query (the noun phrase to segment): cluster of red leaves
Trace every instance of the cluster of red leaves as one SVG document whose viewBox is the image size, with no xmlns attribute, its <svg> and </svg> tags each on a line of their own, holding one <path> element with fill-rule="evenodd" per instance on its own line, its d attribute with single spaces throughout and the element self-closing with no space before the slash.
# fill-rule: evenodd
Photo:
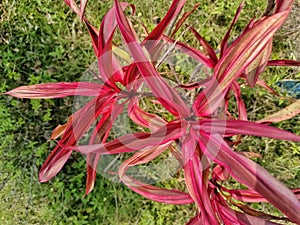
<svg viewBox="0 0 300 225">
<path fill-rule="evenodd" d="M 220 45 L 220 53 L 216 54 L 213 49 L 193 27 L 188 28 L 195 36 L 204 50 L 203 52 L 173 38 L 175 34 L 191 12 L 185 13 L 178 21 L 172 34 L 168 36 L 164 34 L 166 29 L 179 14 L 185 4 L 186 0 L 174 0 L 165 16 L 143 41 L 139 42 L 136 34 L 124 11 L 129 6 L 134 12 L 134 6 L 115 0 L 115 5 L 106 13 L 99 30 L 91 25 L 84 16 L 87 0 L 82 0 L 79 8 L 73 0 L 65 0 L 66 4 L 78 15 L 87 26 L 98 62 L 100 84 L 90 82 L 52 83 L 20 87 L 6 93 L 19 98 L 56 98 L 79 95 L 93 97 L 86 105 L 69 117 L 68 123 L 54 129 L 51 139 L 60 138 L 57 145 L 46 160 L 39 173 L 40 182 L 46 182 L 58 173 L 74 150 L 86 155 L 87 170 L 86 194 L 92 191 L 96 177 L 96 168 L 101 155 L 134 152 L 133 156 L 125 160 L 118 169 L 118 175 L 121 181 L 134 191 L 147 198 L 160 202 L 172 204 L 186 204 L 195 203 L 198 209 L 197 214 L 188 224 L 230 225 L 235 224 L 278 224 L 269 220 L 280 219 L 288 220 L 300 224 L 300 189 L 290 189 L 274 178 L 263 168 L 250 159 L 252 155 L 246 152 L 235 152 L 231 147 L 230 137 L 237 135 L 250 135 L 295 141 L 300 142 L 300 137 L 289 132 L 266 125 L 275 118 L 254 122 L 248 121 L 246 109 L 241 97 L 241 91 L 237 79 L 244 79 L 252 87 L 257 84 L 269 88 L 259 77 L 267 66 L 300 66 L 299 62 L 288 60 L 270 60 L 273 36 L 286 19 L 291 10 L 292 0 L 276 0 L 276 6 L 272 14 L 251 20 L 239 37 L 230 44 L 228 42 L 231 30 L 239 16 L 244 4 L 242 2 L 230 27 Z M 191 84 L 181 85 L 177 88 L 197 90 L 197 95 L 191 106 L 185 102 L 177 89 L 172 88 L 158 71 L 156 56 L 160 54 L 165 44 L 171 44 L 177 49 L 181 50 L 214 72 L 205 79 Z M 147 163 L 168 151 L 174 154 L 184 171 L 185 182 L 188 192 L 165 189 L 144 183 L 127 174 L 128 168 Z M 139 126 L 148 128 L 151 132 L 139 132 L 125 135 L 110 141 L 108 139 L 114 123 L 125 107 L 130 119 Z M 143 85 L 147 86 L 156 102 L 166 109 L 174 117 L 171 122 L 160 116 L 146 111 L 139 106 L 140 95 L 139 88 Z M 123 67 L 113 51 L 113 38 L 118 28 L 133 61 Z M 286 215 L 286 218 L 280 218 L 257 211 L 244 204 L 248 202 L 267 202 L 272 204 Z M 238 119 L 234 119 L 228 112 L 229 98 L 230 93 L 234 94 L 238 108 Z M 229 189 L 222 186 L 222 182 L 230 177 L 234 178 L 248 189 Z M 95 122 L 88 145 L 79 146 L 79 141 Z M 240 210 L 235 210 L 232 206 Z"/>
</svg>

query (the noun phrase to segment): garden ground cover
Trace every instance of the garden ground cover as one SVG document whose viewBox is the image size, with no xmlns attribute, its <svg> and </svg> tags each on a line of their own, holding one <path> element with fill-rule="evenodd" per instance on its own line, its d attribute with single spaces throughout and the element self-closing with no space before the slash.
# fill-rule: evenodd
<svg viewBox="0 0 300 225">
<path fill-rule="evenodd" d="M 99 175 L 93 192 L 84 199 L 85 177 L 84 171 L 85 167 L 84 158 L 78 154 L 73 154 L 72 158 L 57 177 L 48 183 L 42 184 L 38 183 L 37 172 L 55 143 L 47 142 L 55 125 L 64 123 L 71 112 L 73 102 L 71 98 L 51 100 L 22 100 L 0 95 L 0 224 L 143 224 L 184 224 L 194 213 L 195 209 L 191 206 L 174 206 L 155 203 L 144 199 L 120 184 L 111 182 Z M 21 85 L 49 82 L 79 80 L 86 69 L 94 60 L 91 45 L 85 28 L 71 11 L 64 5 L 63 1 L 37 0 L 28 2 L 23 0 L 13 1 L 4 0 L 0 4 L 0 64 L 1 80 L 0 89 L 2 93 Z M 299 144 L 275 141 L 267 139 L 244 137 L 248 140 L 238 148 L 247 149 L 262 154 L 263 158 L 258 161 L 276 177 L 291 187 L 300 187 L 300 175 Z M 225 1 L 202 1 L 200 7 L 188 21 L 216 48 L 232 19 L 239 2 Z M 293 16 L 278 33 L 275 40 L 275 52 L 272 58 L 282 58 L 299 59 L 299 33 L 295 27 L 300 24 L 297 15 L 299 8 L 295 7 Z M 252 107 L 249 113 L 251 120 L 259 119 L 293 102 L 291 97 L 275 98 L 261 89 L 244 90 L 246 103 Z M 152 29 L 158 19 L 162 17 L 168 6 L 162 1 L 139 1 L 132 1 L 137 7 L 137 14 L 132 18 L 137 22 L 143 22 L 148 29 Z M 241 15 L 242 20 L 237 24 L 236 31 L 241 30 L 247 21 L 258 13 L 263 13 L 266 5 L 265 1 L 246 1 L 245 12 Z M 282 78 L 299 79 L 299 71 L 292 69 L 277 70 L 273 68 L 267 70 L 264 76 L 270 86 Z M 89 16 L 99 22 L 108 8 L 112 5 L 112 1 L 94 1 L 98 9 L 88 8 Z M 296 133 L 300 134 L 299 117 L 277 125 Z M 257 204 L 257 208 L 267 211 L 274 210 L 266 205 Z M 196 45 L 190 34 L 186 34 L 186 39 L 190 39 L 191 44 Z M 171 185 L 178 182 L 171 180 L 162 185 Z M 195 0 L 185 7 L 191 9 Z M 137 24 L 135 28 L 141 31 L 141 27 Z"/>
</svg>

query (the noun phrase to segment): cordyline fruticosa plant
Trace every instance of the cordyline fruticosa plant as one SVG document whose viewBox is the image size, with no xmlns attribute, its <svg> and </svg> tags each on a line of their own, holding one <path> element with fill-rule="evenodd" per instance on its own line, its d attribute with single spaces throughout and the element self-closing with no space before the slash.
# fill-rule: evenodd
<svg viewBox="0 0 300 225">
<path fill-rule="evenodd" d="M 206 224 L 210 225 L 221 224 L 279 224 L 271 221 L 280 219 L 300 224 L 300 189 L 290 189 L 270 175 L 266 170 L 250 159 L 255 154 L 234 151 L 231 146 L 238 143 L 230 142 L 230 138 L 234 136 L 241 142 L 241 135 L 252 135 L 300 142 L 300 137 L 289 132 L 267 125 L 271 122 L 287 119 L 299 112 L 286 111 L 257 122 L 248 121 L 245 105 L 241 99 L 240 81 L 246 81 L 251 88 L 257 84 L 271 90 L 259 77 L 267 66 L 299 66 L 300 62 L 289 60 L 270 60 L 273 36 L 289 15 L 293 0 L 276 0 L 276 5 L 260 18 L 251 20 L 237 39 L 229 43 L 230 33 L 245 3 L 241 3 L 231 25 L 221 42 L 219 54 L 214 50 L 197 31 L 195 27 L 190 26 L 185 30 L 193 33 L 204 51 L 192 47 L 187 44 L 175 39 L 175 35 L 192 11 L 179 16 L 186 0 L 174 0 L 165 16 L 143 41 L 138 41 L 136 33 L 124 12 L 129 6 L 134 13 L 134 6 L 124 2 L 114 1 L 114 6 L 106 13 L 99 30 L 91 25 L 84 15 L 87 0 L 82 0 L 79 8 L 73 0 L 65 0 L 66 4 L 76 13 L 87 26 L 98 62 L 99 73 L 97 77 L 102 83 L 84 82 L 65 82 L 41 84 L 19 87 L 6 93 L 13 96 L 23 98 L 58 98 L 77 95 L 93 97 L 87 104 L 70 116 L 66 124 L 58 126 L 53 132 L 51 138 L 57 140 L 57 145 L 45 161 L 39 173 L 39 181 L 44 182 L 51 180 L 61 169 L 74 150 L 86 155 L 87 170 L 86 195 L 92 191 L 96 177 L 96 168 L 101 155 L 110 154 L 134 153 L 121 164 L 117 172 L 120 181 L 139 194 L 154 201 L 172 204 L 187 204 L 196 203 L 198 212 L 187 224 Z M 129 168 L 150 162 L 167 151 L 171 152 L 182 166 L 187 192 L 176 190 L 169 190 L 148 184 L 136 179 L 127 173 Z M 206 78 L 172 87 L 158 70 L 160 62 L 159 57 L 166 45 L 182 51 L 212 72 Z M 148 129 L 148 132 L 138 132 L 121 136 L 108 142 L 114 122 L 124 109 L 129 118 L 137 125 Z M 118 28 L 132 61 L 124 66 L 113 50 L 113 39 Z M 246 203 L 267 202 L 272 204 L 287 216 L 279 218 L 250 208 Z M 146 96 L 151 97 L 151 101 L 168 111 L 173 119 L 166 119 L 158 113 L 148 111 L 140 105 L 140 100 Z M 221 184 L 231 177 L 247 187 L 247 189 L 230 189 Z M 238 112 L 238 118 L 234 118 L 228 111 L 231 93 L 235 96 Z M 191 104 L 185 103 L 181 90 L 196 90 L 196 96 Z M 94 124 L 96 124 L 91 133 L 88 146 L 78 143 Z M 165 32 L 170 24 L 175 24 L 172 32 Z M 141 93 L 141 86 L 147 86 L 147 93 Z"/>
</svg>

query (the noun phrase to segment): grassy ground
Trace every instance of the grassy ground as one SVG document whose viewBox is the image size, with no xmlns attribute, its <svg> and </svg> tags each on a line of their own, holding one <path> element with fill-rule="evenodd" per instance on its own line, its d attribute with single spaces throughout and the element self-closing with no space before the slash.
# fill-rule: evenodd
<svg viewBox="0 0 300 225">
<path fill-rule="evenodd" d="M 119 184 L 111 182 L 99 175 L 94 190 L 87 198 L 82 198 L 85 186 L 85 162 L 81 155 L 74 154 L 59 175 L 49 182 L 44 184 L 37 183 L 37 171 L 53 147 L 53 143 L 46 143 L 55 125 L 64 123 L 71 112 L 73 102 L 71 98 L 52 100 L 22 100 L 0 95 L 0 223 L 5 225 L 22 224 L 137 224 L 145 225 L 168 224 L 184 224 L 194 213 L 195 209 L 191 206 L 175 206 L 156 203 L 146 200 Z M 38 0 L 31 1 L 19 0 L 13 1 L 3 0 L 0 4 L 0 68 L 1 78 L 0 89 L 1 93 L 21 85 L 49 82 L 78 80 L 87 67 L 94 61 L 92 49 L 85 28 L 62 1 Z M 241 149 L 256 151 L 265 156 L 259 162 L 279 179 L 291 186 L 300 187 L 300 177 L 299 144 L 285 143 L 258 138 L 246 138 L 245 144 L 240 146 Z M 188 23 L 193 24 L 216 49 L 238 5 L 236 1 L 207 1 L 201 1 L 200 9 L 189 19 Z M 245 91 L 245 99 L 250 108 L 250 119 L 260 118 L 295 100 L 289 98 L 277 99 L 259 89 Z M 296 17 L 292 18 L 276 36 L 274 58 L 281 58 L 285 57 L 299 59 L 299 33 L 295 27 Z M 150 29 L 154 28 L 156 20 L 162 17 L 168 6 L 164 1 L 138 1 L 132 1 L 137 7 L 137 15 L 132 19 L 138 24 L 134 27 L 141 31 L 140 20 Z M 240 31 L 248 20 L 253 16 L 262 14 L 267 2 L 248 0 L 235 31 Z M 299 71 L 289 69 L 281 70 L 269 69 L 264 75 L 270 85 L 282 78 L 299 78 Z M 93 1 L 88 8 L 89 17 L 94 18 L 94 22 L 99 22 L 108 8 L 112 5 L 112 1 Z M 281 127 L 300 134 L 299 117 L 279 125 Z M 191 35 L 187 34 L 184 38 L 193 45 L 197 45 Z M 191 9 L 195 0 L 188 3 L 186 9 Z M 264 205 L 256 205 L 265 210 L 272 210 Z M 171 185 L 175 182 L 170 180 L 166 185 Z M 300 8 L 295 8 L 295 16 Z M 291 31 L 297 31 L 292 34 L 287 34 Z"/>
</svg>

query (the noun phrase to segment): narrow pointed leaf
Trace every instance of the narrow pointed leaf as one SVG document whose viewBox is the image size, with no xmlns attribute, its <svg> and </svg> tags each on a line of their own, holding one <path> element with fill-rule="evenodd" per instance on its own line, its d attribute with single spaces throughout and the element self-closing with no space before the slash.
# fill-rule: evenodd
<svg viewBox="0 0 300 225">
<path fill-rule="evenodd" d="M 257 136 L 264 137 L 273 138 L 281 140 L 288 140 L 298 142 L 300 142 L 300 136 L 296 135 L 292 133 L 278 128 L 255 122 L 236 120 L 215 120 L 205 119 L 200 122 L 200 126 L 197 124 L 195 124 L 194 129 L 197 127 L 201 127 L 200 129 L 206 132 L 213 133 L 211 134 L 218 133 L 222 135 L 226 134 L 227 135 L 233 135 L 240 134 Z"/>
<path fill-rule="evenodd" d="M 269 17 L 267 17 L 257 22 L 249 29 L 245 32 L 231 45 L 226 53 L 220 60 L 216 67 L 215 72 L 216 77 L 220 79 L 221 82 L 220 85 L 225 88 L 231 83 L 229 82 L 239 76 L 250 63 L 252 63 L 270 41 L 275 33 L 283 23 L 287 17 L 289 11 L 285 11 Z"/>
<path fill-rule="evenodd" d="M 142 132 L 125 135 L 106 143 L 90 145 L 82 146 L 62 146 L 66 149 L 75 150 L 84 154 L 92 153 L 111 154 L 117 154 L 127 152 L 137 151 L 149 146 L 163 145 L 168 142 L 178 139 L 182 135 L 181 124 L 180 122 L 175 122 L 167 124 L 156 131 L 157 132 L 149 133 Z"/>
<path fill-rule="evenodd" d="M 101 154 L 97 154 L 91 153 L 93 154 L 87 154 L 86 157 L 87 171 L 86 184 L 86 188 L 85 195 L 88 195 L 94 188 L 94 186 L 96 178 L 97 170 L 97 166 L 101 156 Z"/>
<path fill-rule="evenodd" d="M 254 87 L 258 79 L 258 77 L 265 69 L 268 63 L 272 50 L 272 40 L 270 40 L 263 50 L 253 61 L 246 69 L 245 72 L 247 78 L 248 84 L 249 82 L 250 87 Z"/>
<path fill-rule="evenodd" d="M 109 113 L 105 113 L 97 124 L 91 136 L 89 143 L 90 144 L 105 142 L 107 139 L 109 135 L 112 125 L 111 116 L 111 112 L 107 112 Z M 97 170 L 97 166 L 101 156 L 101 154 L 97 153 L 89 153 L 91 154 L 86 154 L 86 163 L 87 169 L 86 167 L 87 172 L 86 183 L 86 188 L 85 195 L 87 195 L 93 190 L 96 178 Z"/>
<path fill-rule="evenodd" d="M 130 189 L 143 196 L 154 201 L 170 204 L 188 204 L 193 203 L 193 200 L 188 193 L 176 190 L 170 190 L 143 183 L 136 180 L 130 177 L 131 176 L 124 175 L 122 180 Z"/>
<path fill-rule="evenodd" d="M 243 0 L 239 6 L 239 7 L 236 12 L 235 16 L 228 30 L 223 38 L 221 42 L 220 53 L 220 57 L 222 57 L 226 51 L 228 47 L 228 42 L 232 28 L 233 28 L 237 21 L 244 6 L 244 0 Z"/>
<path fill-rule="evenodd" d="M 238 109 L 238 115 L 240 120 L 247 120 L 247 114 L 246 107 L 243 100 L 242 100 L 240 87 L 238 83 L 237 82 L 233 82 L 232 85 L 232 90 L 234 94 L 236 101 L 236 102 Z"/>
<path fill-rule="evenodd" d="M 188 194 L 177 190 L 169 190 L 161 188 L 146 184 L 126 175 L 126 171 L 131 167 L 142 164 L 146 163 L 154 159 L 164 152 L 168 147 L 171 143 L 167 143 L 157 147 L 146 148 L 136 153 L 131 157 L 123 162 L 119 168 L 118 173 L 121 181 L 127 186 L 134 191 L 149 199 L 160 202 L 172 204 L 185 204 L 192 203 L 193 201 Z"/>
<path fill-rule="evenodd" d="M 117 80 L 123 79 L 124 74 L 121 66 L 119 62 L 113 53 L 113 46 L 112 40 L 117 26 L 116 15 L 116 7 L 114 6 L 108 11 L 102 20 L 98 37 L 97 44 L 98 54 L 97 52 L 98 62 L 98 66 L 102 80 L 117 91 L 119 91 L 114 81 Z M 127 3 L 120 3 L 122 11 L 123 10 L 130 6 L 135 10 L 133 6 Z"/>
<path fill-rule="evenodd" d="M 62 125 L 58 125 L 53 131 L 50 137 L 50 140 L 55 140 L 62 135 L 63 135 L 66 129 L 70 124 L 72 121 L 72 116 L 68 119 L 67 123 L 66 123 Z"/>
<path fill-rule="evenodd" d="M 89 129 L 91 125 L 101 113 L 105 111 L 110 104 L 113 104 L 112 96 L 108 96 L 100 99 L 94 98 L 72 116 L 72 121 L 68 125 L 65 130 L 60 141 L 59 141 L 57 145 L 52 151 L 45 161 L 39 172 L 39 178 L 40 182 L 44 182 L 48 181 L 52 178 L 59 172 L 66 162 L 71 155 L 73 149 L 68 149 L 61 147 L 66 145 L 69 146 L 74 146 L 77 142 L 85 133 Z"/>
<path fill-rule="evenodd" d="M 229 88 L 233 80 L 242 75 L 245 70 L 257 57 L 264 49 L 273 37 L 275 33 L 287 18 L 289 11 L 284 11 L 263 19 L 255 23 L 252 27 L 247 29 L 228 49 L 224 55 L 220 59 L 214 70 L 214 75 L 217 80 L 200 94 L 195 101 L 194 105 L 199 115 L 208 115 L 216 111 L 223 97 L 223 91 Z"/>
<path fill-rule="evenodd" d="M 80 0 L 80 15 L 81 21 L 83 19 L 84 15 L 88 0 Z"/>
<path fill-rule="evenodd" d="M 143 49 L 136 39 L 136 35 L 129 24 L 128 21 L 120 7 L 119 2 L 115 0 L 117 15 L 117 19 L 120 30 L 128 46 L 129 51 L 130 51 L 139 70 L 144 78 L 145 81 L 155 96 L 167 110 L 169 110 L 173 115 L 187 117 L 191 114 L 188 108 L 177 92 L 170 87 L 162 78 L 148 58 L 151 58 L 146 56 L 147 52 L 145 48 Z"/>
<path fill-rule="evenodd" d="M 208 55 L 212 61 L 213 63 L 214 61 L 214 67 L 217 64 L 218 60 L 217 56 L 214 50 L 209 44 L 195 29 L 196 28 L 191 27 L 190 29 L 194 34 L 195 36 L 203 47 L 205 51 Z"/>
<path fill-rule="evenodd" d="M 202 215 L 197 214 L 197 215 L 188 221 L 189 222 L 185 224 L 187 225 L 197 225 L 204 224 L 202 219 L 201 216 Z"/>
<path fill-rule="evenodd" d="M 286 215 L 293 222 L 300 223 L 300 214 L 298 213 L 300 209 L 300 202 L 290 189 L 270 175 L 265 169 L 254 162 L 234 152 L 219 135 L 209 135 L 204 133 L 199 143 L 204 154 L 212 160 L 226 168 L 232 176 L 240 182 L 264 196 L 267 200 Z"/>
<path fill-rule="evenodd" d="M 215 64 L 211 58 L 207 57 L 204 53 L 199 50 L 189 46 L 186 44 L 182 42 L 171 39 L 165 36 L 162 38 L 169 43 L 175 44 L 175 48 L 190 56 L 192 58 L 196 60 L 200 63 L 209 68 L 214 68 Z"/>
<path fill-rule="evenodd" d="M 268 66 L 300 66 L 300 61 L 292 60 L 272 60 L 268 61 L 267 67 Z"/>
<path fill-rule="evenodd" d="M 161 21 L 160 22 L 146 38 L 143 42 L 143 43 L 147 43 L 149 39 L 150 40 L 160 40 L 160 39 L 167 27 L 172 21 L 180 12 L 186 2 L 186 0 L 173 0 L 171 6 L 170 6 L 168 11 Z M 148 50 L 152 50 L 150 49 L 154 46 L 146 46 Z M 148 42 L 151 44 L 153 44 L 153 42 Z"/>
<path fill-rule="evenodd" d="M 287 10 L 291 10 L 292 5 L 294 1 L 292 0 L 276 0 L 276 7 L 275 12 L 278 13 L 276 12 L 281 12 Z"/>
<path fill-rule="evenodd" d="M 65 3 L 79 16 L 81 20 L 83 20 L 89 32 L 92 42 L 94 51 L 97 56 L 98 52 L 98 32 L 96 28 L 92 26 L 84 16 L 84 13 L 87 2 L 87 0 L 81 0 L 80 9 L 78 7 L 75 1 L 73 0 L 64 0 Z"/>
<path fill-rule="evenodd" d="M 205 225 L 209 223 L 213 225 L 219 225 L 218 221 L 216 217 L 210 200 L 207 185 L 208 187 L 208 175 L 209 163 L 205 156 L 201 156 L 199 152 L 199 148 L 197 145 L 196 140 L 193 134 L 189 134 L 184 137 L 182 143 L 182 151 L 184 164 L 184 168 L 185 182 L 188 190 L 191 196 L 201 212 L 201 218 Z"/>
<path fill-rule="evenodd" d="M 247 202 L 268 202 L 268 200 L 256 191 L 247 189 L 236 190 L 232 190 L 224 189 L 224 191 L 228 192 L 232 197 L 240 201 Z M 295 189 L 290 189 L 295 195 L 300 202 L 300 188 L 293 188 Z"/>
<path fill-rule="evenodd" d="M 219 204 L 223 214 L 228 218 L 228 220 L 234 221 L 237 223 L 235 224 L 248 225 L 281 225 L 278 223 L 276 223 L 265 220 L 265 219 L 253 216 L 230 209 Z"/>
<path fill-rule="evenodd" d="M 152 131 L 155 131 L 166 124 L 166 121 L 164 120 L 160 117 L 154 114 L 153 114 L 146 112 L 139 107 L 137 103 L 133 103 L 133 101 L 131 101 L 131 102 L 128 106 L 128 114 L 131 119 L 137 124 L 148 128 Z"/>
<path fill-rule="evenodd" d="M 176 24 L 174 29 L 171 35 L 170 36 L 170 37 L 174 37 L 174 36 L 180 28 L 191 14 L 202 4 L 198 3 L 196 4 L 195 4 L 192 10 L 188 12 L 185 12 L 181 18 L 180 18 Z"/>
<path fill-rule="evenodd" d="M 78 95 L 83 96 L 98 96 L 103 90 L 103 86 L 99 84 L 88 82 L 74 82 L 70 83 L 66 82 L 60 82 L 58 83 L 51 83 L 39 84 L 27 86 L 22 86 L 5 93 L 12 96 L 20 98 L 29 98 L 42 99 L 59 98 Z"/>
<path fill-rule="evenodd" d="M 277 112 L 262 119 L 256 122 L 261 123 L 271 123 L 284 121 L 290 119 L 294 117 L 300 113 L 300 100 L 297 100 L 297 101 L 293 103 L 285 108 Z"/>
</svg>

